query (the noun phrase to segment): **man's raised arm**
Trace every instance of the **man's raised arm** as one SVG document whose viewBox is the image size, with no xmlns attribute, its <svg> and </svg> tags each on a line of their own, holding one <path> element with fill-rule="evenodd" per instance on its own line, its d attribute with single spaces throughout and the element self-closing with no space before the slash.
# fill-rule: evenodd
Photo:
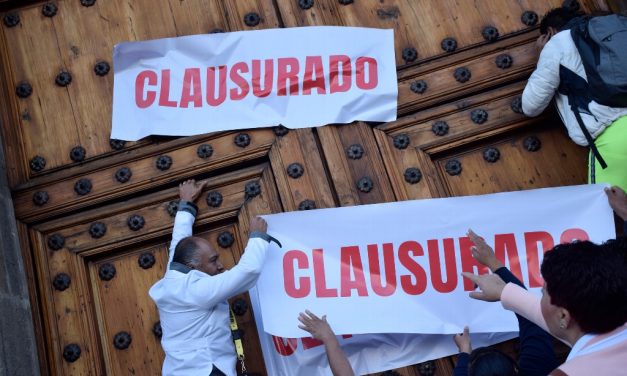
<svg viewBox="0 0 627 376">
<path fill-rule="evenodd" d="M 198 209 L 195 202 L 201 193 L 207 182 L 197 182 L 192 179 L 180 183 L 179 188 L 179 196 L 180 200 L 178 206 L 178 210 L 175 217 L 172 239 L 169 249 L 168 268 L 174 255 L 174 251 L 178 242 L 184 238 L 192 235 L 192 228 Z"/>
</svg>

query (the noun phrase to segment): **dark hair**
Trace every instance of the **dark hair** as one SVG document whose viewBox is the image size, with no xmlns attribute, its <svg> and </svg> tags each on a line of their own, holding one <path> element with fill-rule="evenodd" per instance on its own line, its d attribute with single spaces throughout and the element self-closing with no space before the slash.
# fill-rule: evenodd
<svg viewBox="0 0 627 376">
<path fill-rule="evenodd" d="M 607 246 L 600 246 L 588 241 L 579 241 L 571 243 L 558 245 L 546 253 L 541 268 L 541 272 L 546 284 L 546 289 L 551 299 L 551 304 L 567 309 L 582 331 L 589 333 L 606 333 L 624 324 L 627 320 L 627 273 L 625 269 L 624 255 Z"/>
<path fill-rule="evenodd" d="M 176 246 L 174 252 L 173 261 L 190 267 L 198 262 L 198 251 L 199 249 L 196 241 L 197 239 L 191 235 L 180 240 Z"/>
<path fill-rule="evenodd" d="M 481 347 L 472 351 L 469 357 L 469 364 L 468 371 L 469 376 L 514 376 L 519 374 L 518 366 L 512 358 L 499 350 L 487 347 Z"/>
<path fill-rule="evenodd" d="M 625 262 L 627 267 L 627 236 L 622 236 L 615 239 L 611 239 L 602 244 L 602 247 L 609 250 L 610 252 L 614 252 L 618 254 Z"/>
<path fill-rule="evenodd" d="M 574 18 L 584 15 L 583 13 L 576 10 L 570 9 L 566 7 L 560 7 L 552 9 L 544 15 L 540 23 L 540 33 L 545 35 L 548 31 L 548 28 L 551 27 L 561 31 L 561 30 L 568 22 Z"/>
</svg>

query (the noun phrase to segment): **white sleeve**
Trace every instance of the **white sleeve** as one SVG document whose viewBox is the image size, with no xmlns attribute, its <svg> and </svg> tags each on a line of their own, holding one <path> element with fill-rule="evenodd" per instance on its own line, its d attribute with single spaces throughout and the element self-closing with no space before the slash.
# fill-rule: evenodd
<svg viewBox="0 0 627 376">
<path fill-rule="evenodd" d="M 559 70 L 560 64 L 559 51 L 556 45 L 552 44 L 550 40 L 543 49 L 540 55 L 537 66 L 528 81 L 523 92 L 522 99 L 522 108 L 525 115 L 532 117 L 540 115 L 549 104 L 559 86 L 560 82 Z"/>
<path fill-rule="evenodd" d="M 249 290 L 255 285 L 260 274 L 265 261 L 269 245 L 268 241 L 261 238 L 251 238 L 248 242 L 245 251 L 238 264 L 231 269 L 217 275 L 199 279 L 193 282 L 188 287 L 188 291 L 198 305 L 209 308 L 231 297 Z"/>
<path fill-rule="evenodd" d="M 169 251 L 168 263 L 167 268 L 169 268 L 169 265 L 172 261 L 174 255 L 174 251 L 176 247 L 180 240 L 184 238 L 192 235 L 192 228 L 195 218 L 191 213 L 184 211 L 177 211 L 175 218 L 173 232 L 172 236 L 172 240 L 170 244 Z"/>
</svg>

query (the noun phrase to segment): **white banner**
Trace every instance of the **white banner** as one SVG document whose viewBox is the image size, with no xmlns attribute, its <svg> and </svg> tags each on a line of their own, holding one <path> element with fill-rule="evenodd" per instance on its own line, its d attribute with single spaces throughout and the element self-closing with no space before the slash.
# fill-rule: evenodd
<svg viewBox="0 0 627 376">
<path fill-rule="evenodd" d="M 388 334 L 353 335 L 338 336 L 340 344 L 356 374 L 362 375 L 385 371 L 447 356 L 457 353 L 457 348 L 454 343 L 451 335 Z M 256 288 L 250 294 L 265 363 L 268 375 L 279 376 L 305 375 L 310 376 L 332 376 L 324 348 L 320 342 L 310 337 L 288 339 L 273 336 L 264 332 Z M 471 337 L 474 348 L 490 345 L 516 337 L 519 333 L 471 333 Z M 363 313 L 353 312 L 353 314 L 365 314 Z"/>
<path fill-rule="evenodd" d="M 472 257 L 470 249 L 472 244 L 465 234 L 469 228 L 482 235 L 513 273 L 533 291 L 539 293 L 543 283 L 539 270 L 544 251 L 556 244 L 582 238 L 599 242 L 615 237 L 613 215 L 602 185 L 585 185 L 473 196 L 398 202 L 392 203 L 285 213 L 266 216 L 268 232 L 281 241 L 283 248 L 273 245 L 257 285 L 264 331 L 279 336 L 294 339 L 308 335 L 296 326 L 298 313 L 307 309 L 319 315 L 325 314 L 336 334 L 398 333 L 447 334 L 460 333 L 467 324 L 473 333 L 511 332 L 518 330 L 514 315 L 503 310 L 499 305 L 469 299 L 468 294 L 475 286 L 460 276 L 461 271 L 487 273 Z"/>
<path fill-rule="evenodd" d="M 331 123 L 349 123 L 355 120 L 388 122 L 396 119 L 397 85 L 393 30 L 346 27 L 301 27 L 198 35 L 117 44 L 113 50 L 114 72 L 113 122 L 111 138 L 134 141 L 149 135 L 168 135 L 185 136 L 223 130 L 261 127 L 282 124 L 290 128 L 318 126 Z"/>
</svg>

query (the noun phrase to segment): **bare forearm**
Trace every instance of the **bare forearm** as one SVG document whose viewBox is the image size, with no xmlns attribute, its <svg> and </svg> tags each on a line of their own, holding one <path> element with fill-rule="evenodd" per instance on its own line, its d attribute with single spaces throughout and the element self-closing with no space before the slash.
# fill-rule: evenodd
<svg viewBox="0 0 627 376">
<path fill-rule="evenodd" d="M 332 372 L 333 376 L 354 376 L 354 373 L 350 364 L 345 354 L 341 348 L 335 336 L 334 336 L 324 341 L 326 353 Z"/>
</svg>

